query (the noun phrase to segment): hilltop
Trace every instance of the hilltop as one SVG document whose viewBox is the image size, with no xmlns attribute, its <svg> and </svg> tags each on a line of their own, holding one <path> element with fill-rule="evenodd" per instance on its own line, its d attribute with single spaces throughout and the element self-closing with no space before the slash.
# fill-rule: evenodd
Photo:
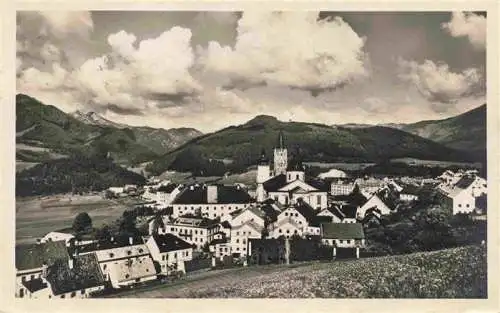
<svg viewBox="0 0 500 313">
<path fill-rule="evenodd" d="M 482 105 L 465 113 L 456 116 L 440 120 L 433 120 L 423 121 L 411 124 L 404 125 L 401 129 L 405 131 L 437 142 L 452 148 L 473 151 L 486 151 L 486 125 L 487 113 L 486 104 Z"/>
<path fill-rule="evenodd" d="M 241 125 L 228 127 L 216 132 L 197 137 L 176 149 L 153 161 L 148 168 L 151 172 L 159 174 L 168 169 L 183 170 L 177 164 L 188 157 L 209 160 L 232 159 L 234 164 L 253 165 L 263 149 L 268 156 L 272 156 L 273 148 L 277 146 L 278 133 L 282 131 L 290 158 L 299 153 L 304 161 L 327 162 L 377 162 L 393 158 L 408 157 L 423 159 L 451 161 L 471 161 L 475 156 L 443 145 L 404 131 L 388 127 L 376 126 L 359 128 L 339 127 L 331 127 L 323 124 L 296 122 L 283 122 L 271 116 L 260 115 Z"/>
<path fill-rule="evenodd" d="M 193 128 L 158 129 L 147 127 L 133 127 L 112 122 L 93 112 L 67 114 L 51 105 L 46 105 L 35 99 L 19 93 L 16 97 L 16 129 L 17 159 L 26 162 L 41 162 L 74 155 L 82 155 L 108 154 L 115 162 L 126 165 L 135 164 L 150 160 L 175 148 L 202 133 Z"/>
</svg>

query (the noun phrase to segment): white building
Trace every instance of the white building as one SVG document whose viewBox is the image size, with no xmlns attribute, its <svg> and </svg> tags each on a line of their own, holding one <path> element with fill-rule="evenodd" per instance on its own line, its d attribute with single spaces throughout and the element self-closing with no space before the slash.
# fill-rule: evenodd
<svg viewBox="0 0 500 313">
<path fill-rule="evenodd" d="M 168 207 L 174 200 L 181 191 L 183 189 L 183 185 L 171 184 L 161 185 L 157 187 L 150 187 L 146 189 L 142 196 L 143 200 L 152 201 L 156 202 L 159 209 Z"/>
<path fill-rule="evenodd" d="M 110 281 L 113 288 L 120 288 L 156 279 L 157 277 L 156 270 L 149 250 L 147 246 L 139 241 L 130 238 L 128 242 L 120 242 L 116 241 L 108 242 L 103 242 L 78 248 L 78 253 L 82 255 L 90 253 L 95 253 L 101 270 L 106 280 Z"/>
<path fill-rule="evenodd" d="M 244 223 L 237 226 L 232 227 L 231 232 L 230 245 L 233 256 L 243 256 L 248 255 L 248 240 L 252 238 L 257 239 L 262 237 L 262 233 L 263 227 L 257 223 L 250 221 Z"/>
<path fill-rule="evenodd" d="M 71 239 L 75 238 L 75 236 L 69 232 L 65 232 L 53 231 L 54 232 L 50 232 L 43 237 L 41 238 L 40 242 L 43 243 L 49 242 L 64 241 L 67 245 Z"/>
<path fill-rule="evenodd" d="M 193 252 L 192 245 L 180 238 L 172 234 L 154 234 L 149 237 L 146 243 L 152 256 L 153 260 L 159 263 L 161 271 L 159 274 L 163 275 L 167 275 L 174 271 L 180 271 L 185 273 L 185 262 L 192 260 Z"/>
<path fill-rule="evenodd" d="M 392 213 L 392 211 L 390 207 L 375 194 L 369 198 L 367 202 L 357 209 L 357 218 L 362 220 L 365 216 L 368 210 L 373 210 L 378 211 L 380 215 L 388 215 Z"/>
<path fill-rule="evenodd" d="M 386 186 L 387 182 L 382 179 L 379 179 L 371 177 L 365 177 L 363 178 L 359 178 L 355 180 L 355 184 L 359 186 L 359 188 L 363 195 L 372 195 L 378 191 L 380 189 Z"/>
<path fill-rule="evenodd" d="M 330 191 L 331 195 L 335 196 L 342 195 L 347 195 L 353 192 L 355 185 L 355 184 L 354 180 L 348 179 L 341 178 L 337 179 L 333 179 L 331 182 L 331 189 Z"/>
<path fill-rule="evenodd" d="M 347 178 L 347 174 L 343 171 L 336 169 L 330 169 L 329 171 L 322 173 L 321 172 L 318 176 L 318 178 L 323 179 L 332 178 L 339 179 L 343 179 Z"/>
<path fill-rule="evenodd" d="M 455 184 L 451 186 L 443 187 L 440 189 L 441 193 L 445 195 L 446 201 L 451 209 L 453 214 L 464 213 L 473 213 L 476 209 L 476 199 L 487 193 L 487 185 L 485 180 L 478 176 L 473 176 L 465 175 L 458 180 Z"/>
<path fill-rule="evenodd" d="M 264 219 L 265 213 L 256 207 L 252 206 L 245 209 L 233 212 L 231 220 L 229 222 L 232 228 L 243 224 L 249 221 L 253 222 L 260 226 L 260 227 L 264 227 Z"/>
<path fill-rule="evenodd" d="M 207 218 L 214 219 L 218 217 L 223 221 L 231 218 L 229 214 L 239 209 L 244 209 L 255 203 L 248 193 L 240 186 L 210 185 L 191 185 L 180 192 L 172 202 L 173 212 L 173 217 L 178 217 L 187 214 L 200 215 Z"/>
<path fill-rule="evenodd" d="M 214 235 L 221 230 L 221 225 L 218 220 L 196 217 L 181 217 L 170 219 L 166 215 L 163 219 L 164 227 L 158 229 L 158 234 L 163 234 L 168 233 L 176 235 L 189 243 L 195 245 L 197 249 L 202 249 L 204 245 L 206 245 L 214 239 Z M 149 222 L 154 224 L 154 221 Z"/>
</svg>

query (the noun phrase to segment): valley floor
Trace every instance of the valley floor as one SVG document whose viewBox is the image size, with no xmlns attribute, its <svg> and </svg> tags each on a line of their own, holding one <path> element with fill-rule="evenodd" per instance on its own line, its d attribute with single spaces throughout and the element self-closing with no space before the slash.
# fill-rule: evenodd
<svg viewBox="0 0 500 313">
<path fill-rule="evenodd" d="M 426 252 L 404 255 L 329 262 L 315 262 L 287 265 L 254 266 L 213 271 L 189 275 L 182 280 L 166 285 L 151 286 L 112 295 L 111 297 L 154 298 L 487 298 L 487 279 L 486 248 L 477 246 L 464 247 L 431 252 Z"/>
<path fill-rule="evenodd" d="M 76 195 L 62 194 L 60 195 L 33 197 L 16 198 L 16 244 L 30 243 L 50 232 L 60 229 L 71 227 L 74 219 L 77 214 L 81 212 L 87 212 L 91 217 L 95 226 L 99 226 L 103 224 L 112 222 L 120 217 L 133 200 L 124 198 L 118 200 L 104 199 L 100 194 L 90 195 Z"/>
</svg>

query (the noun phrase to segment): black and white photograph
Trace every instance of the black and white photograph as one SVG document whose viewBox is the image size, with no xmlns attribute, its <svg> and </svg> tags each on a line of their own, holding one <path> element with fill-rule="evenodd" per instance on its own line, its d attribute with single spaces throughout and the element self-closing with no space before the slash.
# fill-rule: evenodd
<svg viewBox="0 0 500 313">
<path fill-rule="evenodd" d="M 15 10 L 15 43 L 15 244 L 11 244 L 15 276 L 14 298 L 25 301 L 30 299 L 149 298 L 381 299 L 487 299 L 493 295 L 488 288 L 488 195 L 488 159 L 487 120 L 487 23 L 490 12 L 477 10 L 415 11 L 271 10 Z"/>
</svg>

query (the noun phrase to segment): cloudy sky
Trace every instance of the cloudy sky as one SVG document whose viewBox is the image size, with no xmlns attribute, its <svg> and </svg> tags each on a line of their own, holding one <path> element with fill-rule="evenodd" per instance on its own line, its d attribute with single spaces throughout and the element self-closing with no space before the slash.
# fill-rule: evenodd
<svg viewBox="0 0 500 313">
<path fill-rule="evenodd" d="M 66 112 L 78 110 L 97 112 L 111 120 L 128 124 L 167 128 L 176 127 L 194 127 L 206 132 L 245 122 L 259 114 L 273 115 L 282 120 L 317 122 L 328 124 L 410 122 L 448 117 L 471 109 L 485 102 L 486 17 L 483 13 L 455 12 L 386 13 L 354 12 L 148 12 L 118 11 L 27 12 L 17 13 L 17 91 L 33 96 Z"/>
</svg>

